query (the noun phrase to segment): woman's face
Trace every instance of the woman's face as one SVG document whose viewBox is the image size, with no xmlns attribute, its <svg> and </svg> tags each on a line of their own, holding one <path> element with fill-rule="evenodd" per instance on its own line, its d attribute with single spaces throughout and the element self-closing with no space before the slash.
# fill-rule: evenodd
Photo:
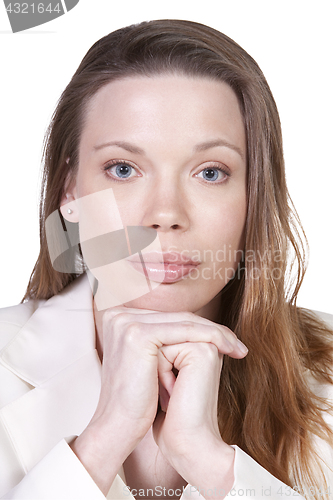
<svg viewBox="0 0 333 500">
<path fill-rule="evenodd" d="M 137 254 L 122 263 L 132 269 L 125 279 L 105 265 L 92 271 L 104 290 L 114 287 L 117 280 L 129 290 L 133 285 L 130 277 L 135 275 L 154 284 L 150 292 L 128 301 L 126 306 L 167 311 L 186 310 L 213 318 L 217 302 L 216 296 L 235 273 L 243 249 L 244 228 L 246 216 L 246 141 L 244 125 L 236 96 L 227 84 L 204 78 L 169 75 L 150 77 L 130 77 L 112 82 L 100 90 L 89 102 L 79 148 L 79 167 L 75 183 L 68 190 L 69 197 L 76 204 L 73 215 L 79 223 L 81 240 L 128 226 L 143 226 L 156 229 L 159 245 L 143 251 L 147 277 L 139 270 L 141 262 Z M 162 253 L 156 251 L 160 247 Z"/>
</svg>

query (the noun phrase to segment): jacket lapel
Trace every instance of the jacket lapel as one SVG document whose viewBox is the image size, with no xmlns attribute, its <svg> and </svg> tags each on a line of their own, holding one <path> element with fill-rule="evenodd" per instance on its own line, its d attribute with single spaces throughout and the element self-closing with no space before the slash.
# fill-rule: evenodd
<svg viewBox="0 0 333 500">
<path fill-rule="evenodd" d="M 83 275 L 66 288 L 59 294 L 46 301 L 39 307 L 9 344 L 1 352 L 0 360 L 1 364 L 34 387 L 38 386 L 80 358 L 85 354 L 95 349 L 95 331 L 92 307 L 92 294 L 87 276 Z"/>
<path fill-rule="evenodd" d="M 92 295 L 87 277 L 83 276 L 75 281 L 61 293 L 47 301 L 35 312 L 1 354 L 0 363 L 19 377 L 31 385 L 33 389 L 0 410 L 0 422 L 14 447 L 22 468 L 26 473 L 64 437 L 68 438 L 81 433 L 88 424 L 97 406 L 100 390 L 100 376 L 101 366 L 95 347 L 95 332 L 92 308 Z"/>
<path fill-rule="evenodd" d="M 92 306 L 92 294 L 87 275 L 78 278 L 61 293 L 42 303 L 8 345 L 0 353 L 0 364 L 22 380 L 30 385 L 32 389 L 0 409 L 0 437 L 6 450 L 6 456 L 0 458 L 1 472 L 8 480 L 7 491 L 16 484 L 63 438 L 69 441 L 84 430 L 93 416 L 99 399 L 101 380 L 101 364 L 95 346 L 95 330 Z M 135 500 L 125 486 L 126 481 L 122 466 L 107 496 L 111 499 L 120 498 Z"/>
</svg>

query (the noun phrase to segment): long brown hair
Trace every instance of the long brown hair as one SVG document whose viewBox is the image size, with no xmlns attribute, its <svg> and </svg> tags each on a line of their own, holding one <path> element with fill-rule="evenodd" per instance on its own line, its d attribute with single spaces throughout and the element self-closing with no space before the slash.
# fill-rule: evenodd
<svg viewBox="0 0 333 500">
<path fill-rule="evenodd" d="M 222 295 L 221 322 L 229 326 L 249 348 L 249 355 L 243 361 L 225 357 L 221 378 L 218 411 L 221 436 L 228 444 L 237 444 L 274 475 L 285 483 L 303 489 L 323 486 L 325 477 L 320 476 L 321 464 L 316 454 L 313 441 L 314 434 L 331 443 L 333 434 L 321 415 L 330 408 L 309 389 L 306 376 L 309 371 L 320 383 L 333 383 L 331 370 L 333 354 L 332 332 L 313 315 L 296 307 L 296 297 L 305 272 L 305 254 L 302 242 L 302 228 L 289 198 L 285 177 L 280 121 L 274 100 L 264 76 L 255 61 L 231 39 L 210 27 L 187 21 L 164 20 L 143 23 L 115 31 L 95 43 L 87 53 L 59 101 L 45 139 L 43 189 L 40 210 L 40 227 L 41 249 L 24 298 L 48 298 L 57 293 L 77 277 L 77 273 L 60 273 L 52 267 L 46 244 L 45 219 L 59 207 L 69 172 L 74 178 L 78 164 L 78 147 L 87 105 L 98 90 L 111 81 L 133 75 L 172 73 L 216 79 L 228 83 L 237 96 L 243 116 L 247 136 L 248 184 L 248 212 L 246 226 L 245 258 L 240 264 L 237 275 L 224 289 Z"/>
</svg>

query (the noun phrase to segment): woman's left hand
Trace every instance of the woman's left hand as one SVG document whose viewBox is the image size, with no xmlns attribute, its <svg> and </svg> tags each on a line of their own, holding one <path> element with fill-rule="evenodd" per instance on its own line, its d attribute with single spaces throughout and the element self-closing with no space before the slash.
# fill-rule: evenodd
<svg viewBox="0 0 333 500">
<path fill-rule="evenodd" d="M 222 440 L 219 431 L 217 417 L 217 408 L 218 394 L 223 357 L 214 344 L 202 342 L 188 342 L 181 344 L 160 347 L 158 368 L 160 385 L 160 401 L 162 409 L 157 416 L 154 425 L 154 438 L 160 449 L 171 465 L 190 483 L 199 487 L 209 489 L 220 486 L 227 493 L 231 488 L 234 480 L 233 473 L 234 450 Z M 194 323 L 194 327 L 200 328 L 200 324 Z"/>
</svg>

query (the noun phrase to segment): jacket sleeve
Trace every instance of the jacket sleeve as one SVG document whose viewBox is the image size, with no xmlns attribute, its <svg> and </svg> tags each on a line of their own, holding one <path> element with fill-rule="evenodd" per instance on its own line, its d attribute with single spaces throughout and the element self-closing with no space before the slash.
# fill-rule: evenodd
<svg viewBox="0 0 333 500">
<path fill-rule="evenodd" d="M 64 438 L 29 472 L 25 476 L 17 485 L 2 497 L 2 499 L 25 500 L 106 500 L 104 499 L 115 500 L 135 500 L 132 496 L 119 475 L 117 475 L 106 498 L 103 494 L 72 450 Z"/>
<path fill-rule="evenodd" d="M 227 493 L 227 498 L 234 498 L 240 500 L 246 498 L 250 498 L 253 500 L 275 500 L 294 499 L 299 500 L 313 497 L 314 492 L 320 498 L 333 498 L 333 473 L 332 469 L 333 461 L 333 453 L 331 448 L 321 443 L 318 447 L 319 457 L 322 452 L 326 459 L 330 460 L 324 470 L 327 481 L 327 485 L 315 491 L 312 486 L 308 492 L 302 491 L 296 487 L 292 488 L 279 480 L 271 474 L 237 446 L 232 446 L 235 450 L 235 463 L 234 467 L 235 479 L 232 489 Z M 187 485 L 180 500 L 201 500 L 208 499 L 214 495 L 221 494 L 223 491 L 212 488 L 212 490 L 205 491 L 190 485 Z M 329 455 L 325 454 L 328 450 Z"/>
<path fill-rule="evenodd" d="M 232 489 L 227 493 L 227 498 L 232 498 L 239 499 L 250 498 L 253 500 L 264 500 L 265 498 L 270 500 L 293 499 L 299 500 L 304 499 L 299 493 L 277 479 L 237 446 L 232 446 L 235 450 L 235 463 L 234 468 L 235 480 Z M 187 485 L 180 500 L 203 500 L 217 494 L 222 496 L 226 492 L 212 488 L 212 491 L 205 491 L 190 485 Z"/>
<path fill-rule="evenodd" d="M 105 497 L 84 467 L 73 452 L 64 439 L 63 439 L 39 462 L 35 466 L 31 471 L 26 474 L 20 483 L 2 497 L 3 499 L 46 500 L 105 500 Z"/>
<path fill-rule="evenodd" d="M 296 488 L 294 490 L 276 478 L 266 470 L 242 450 L 236 446 L 234 446 L 236 452 L 235 459 L 235 482 L 229 496 L 234 496 L 235 498 L 246 497 L 244 498 L 250 497 L 253 499 L 259 499 L 268 498 L 273 499 L 296 498 L 300 499 L 305 497 L 300 495 Z"/>
</svg>

